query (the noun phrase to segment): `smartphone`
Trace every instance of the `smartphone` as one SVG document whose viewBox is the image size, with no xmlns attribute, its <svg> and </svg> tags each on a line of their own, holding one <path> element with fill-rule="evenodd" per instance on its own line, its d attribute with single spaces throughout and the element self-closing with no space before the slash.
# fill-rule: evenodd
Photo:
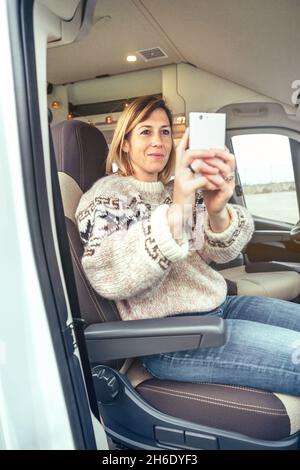
<svg viewBox="0 0 300 470">
<path fill-rule="evenodd" d="M 213 148 L 224 149 L 225 147 L 226 114 L 218 113 L 211 113 L 191 112 L 189 115 L 189 125 L 190 129 L 189 144 L 189 149 L 208 149 Z"/>
</svg>

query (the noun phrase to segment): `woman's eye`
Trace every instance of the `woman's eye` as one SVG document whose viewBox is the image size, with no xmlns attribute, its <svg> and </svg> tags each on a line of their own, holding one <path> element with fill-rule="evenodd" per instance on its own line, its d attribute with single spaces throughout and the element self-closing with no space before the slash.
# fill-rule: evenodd
<svg viewBox="0 0 300 470">
<path fill-rule="evenodd" d="M 141 134 L 142 135 L 150 135 L 150 130 L 148 129 L 146 129 L 142 131 Z M 170 135 L 170 130 L 166 129 L 163 129 L 162 131 L 163 135 Z"/>
</svg>

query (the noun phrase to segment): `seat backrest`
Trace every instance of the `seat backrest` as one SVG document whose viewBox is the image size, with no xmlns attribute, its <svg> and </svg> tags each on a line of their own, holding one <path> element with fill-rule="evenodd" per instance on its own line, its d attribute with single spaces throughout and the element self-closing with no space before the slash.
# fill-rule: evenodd
<svg viewBox="0 0 300 470">
<path fill-rule="evenodd" d="M 102 133 L 95 127 L 81 121 L 72 120 L 54 124 L 51 128 L 63 205 L 68 236 L 81 313 L 81 317 L 89 324 L 107 321 L 121 320 L 115 303 L 98 295 L 93 289 L 86 278 L 81 265 L 81 260 L 83 252 L 83 247 L 79 235 L 75 218 L 75 212 L 82 194 L 88 190 L 97 180 L 105 175 L 105 164 L 108 151 L 108 146 Z"/>
</svg>

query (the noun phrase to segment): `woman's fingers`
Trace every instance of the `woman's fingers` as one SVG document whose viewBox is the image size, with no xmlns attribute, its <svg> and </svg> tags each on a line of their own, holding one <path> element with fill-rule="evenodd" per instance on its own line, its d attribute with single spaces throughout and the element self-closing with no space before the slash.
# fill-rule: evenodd
<svg viewBox="0 0 300 470">
<path fill-rule="evenodd" d="M 213 157 L 205 159 L 205 163 L 206 163 L 218 169 L 221 174 L 226 175 L 232 172 L 232 169 L 230 165 L 224 162 L 221 158 L 217 157 Z"/>
<path fill-rule="evenodd" d="M 193 161 L 198 159 L 201 160 L 208 158 L 214 157 L 213 153 L 208 150 L 187 150 L 185 153 L 183 158 L 182 161 L 183 166 L 187 166 L 187 165 L 192 163 Z"/>
<path fill-rule="evenodd" d="M 217 174 L 219 171 L 219 169 L 217 165 L 210 165 L 209 162 L 204 161 L 206 160 L 196 159 L 190 165 L 196 173 L 200 173 Z"/>
<path fill-rule="evenodd" d="M 227 164 L 226 164 L 219 158 L 212 157 L 208 158 L 208 157 L 204 159 L 197 158 L 199 159 L 197 159 L 193 160 L 191 164 L 190 164 L 197 174 L 198 173 L 204 173 L 215 174 L 219 173 L 225 176 L 231 173 L 232 171 L 231 167 Z"/>
<path fill-rule="evenodd" d="M 224 189 L 233 188 L 234 186 L 234 180 L 227 181 L 222 178 L 221 175 L 206 175 L 207 180 L 215 186 L 216 186 L 216 188 L 220 190 Z"/>
<path fill-rule="evenodd" d="M 205 185 L 205 187 L 203 187 L 203 191 L 207 190 L 212 191 L 218 190 L 220 188 L 210 182 L 208 179 L 207 182 Z"/>
<path fill-rule="evenodd" d="M 226 182 L 223 177 L 219 174 L 215 175 L 206 175 L 206 177 L 210 183 L 214 184 L 217 188 L 218 189 L 219 189 L 226 184 Z"/>
<path fill-rule="evenodd" d="M 189 181 L 188 184 L 189 191 L 193 192 L 199 189 L 206 190 L 216 190 L 221 189 L 217 185 L 212 182 L 214 181 L 210 181 L 210 178 L 216 175 L 208 175 L 204 176 L 201 175 Z"/>
<path fill-rule="evenodd" d="M 214 153 L 214 156 L 222 158 L 225 163 L 229 164 L 232 170 L 235 169 L 235 156 L 231 153 L 229 151 L 225 151 L 220 149 L 211 149 L 211 152 Z"/>
<path fill-rule="evenodd" d="M 175 178 L 178 182 L 179 193 L 182 192 L 183 196 L 189 199 L 191 194 L 198 189 L 214 191 L 222 189 L 224 185 L 228 185 L 229 180 L 223 180 L 235 170 L 235 156 L 226 150 L 218 149 L 209 149 L 191 150 L 188 148 L 189 142 L 189 128 L 187 128 L 176 149 L 176 163 Z"/>
<path fill-rule="evenodd" d="M 187 127 L 178 145 L 177 144 L 176 152 L 181 156 L 184 151 L 188 148 L 189 142 L 189 127 Z"/>
<path fill-rule="evenodd" d="M 211 163 L 214 166 L 216 162 L 220 162 L 220 165 L 228 165 L 228 167 L 223 167 L 224 173 L 233 171 L 235 168 L 235 159 L 234 155 L 229 152 L 218 149 L 210 149 L 208 150 L 188 150 L 186 151 L 182 160 L 182 165 L 185 166 L 192 163 L 193 161 L 198 159 L 202 160 L 205 159 L 207 163 Z M 214 159 L 215 160 L 209 160 Z"/>
</svg>

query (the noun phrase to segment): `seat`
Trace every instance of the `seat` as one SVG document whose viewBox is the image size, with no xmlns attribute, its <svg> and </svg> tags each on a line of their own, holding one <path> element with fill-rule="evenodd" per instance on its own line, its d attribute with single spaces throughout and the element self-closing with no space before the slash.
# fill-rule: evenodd
<svg viewBox="0 0 300 470">
<path fill-rule="evenodd" d="M 51 126 L 67 229 L 80 305 L 81 315 L 89 326 L 86 330 L 96 328 L 86 335 L 91 344 L 95 334 L 105 333 L 103 351 L 109 346 L 112 353 L 101 361 L 97 360 L 97 355 L 103 353 L 96 348 L 96 356 L 90 351 L 90 360 L 100 412 L 107 433 L 118 446 L 133 449 L 299 449 L 300 407 L 300 398 L 250 388 L 217 384 L 197 383 L 188 383 L 158 380 L 153 377 L 142 367 L 140 359 L 131 352 L 129 357 L 122 355 L 123 348 L 130 347 L 130 333 L 126 334 L 125 329 L 134 325 L 134 321 L 126 322 L 121 321 L 115 303 L 101 297 L 91 287 L 83 272 L 80 262 L 83 250 L 78 233 L 74 216 L 80 197 L 98 179 L 104 176 L 104 167 L 108 149 L 102 133 L 96 128 L 80 121 L 70 120 Z M 119 329 L 114 337 L 108 335 L 114 330 L 114 326 Z M 151 342 L 142 338 L 144 344 L 151 348 Z M 145 326 L 143 330 L 147 330 L 148 320 L 141 320 Z M 105 330 L 105 324 L 111 326 Z M 120 355 L 117 347 L 120 343 Z"/>
<path fill-rule="evenodd" d="M 250 295 L 265 296 L 285 300 L 293 300 L 298 298 L 300 294 L 300 278 L 299 273 L 293 270 L 288 270 L 288 268 L 283 266 L 281 270 L 274 262 L 275 266 L 271 263 L 263 263 L 266 269 L 270 268 L 270 271 L 258 272 L 248 272 L 248 267 L 244 265 L 220 270 L 223 277 L 236 284 L 236 293 L 239 295 Z M 260 263 L 253 263 L 251 268 L 254 268 L 256 264 L 260 265 Z M 271 267 L 273 267 L 273 271 L 271 271 Z"/>
</svg>

